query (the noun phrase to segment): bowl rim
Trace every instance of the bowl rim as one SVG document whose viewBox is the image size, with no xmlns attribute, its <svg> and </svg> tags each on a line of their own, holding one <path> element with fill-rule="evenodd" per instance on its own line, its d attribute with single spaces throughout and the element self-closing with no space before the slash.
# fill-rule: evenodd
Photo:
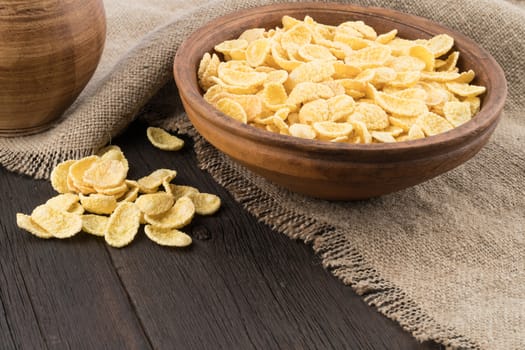
<svg viewBox="0 0 525 350">
<path fill-rule="evenodd" d="M 413 153 L 424 154 L 431 150 L 439 150 L 444 151 L 455 148 L 494 127 L 499 120 L 504 106 L 507 93 L 507 84 L 503 70 L 491 54 L 468 37 L 459 32 L 427 18 L 382 7 L 370 7 L 344 3 L 330 2 L 298 2 L 296 3 L 282 3 L 253 7 L 232 12 L 209 21 L 191 34 L 183 41 L 176 53 L 173 62 L 173 73 L 182 101 L 191 105 L 201 117 L 216 125 L 220 124 L 222 129 L 248 139 L 277 147 L 284 147 L 288 150 L 337 155 L 346 154 L 350 151 L 356 151 L 364 158 L 380 153 L 383 157 L 404 154 L 409 150 Z M 188 50 L 209 45 L 208 31 L 220 24 L 230 23 L 242 17 L 243 25 L 260 16 L 283 16 L 287 10 L 344 12 L 350 15 L 353 13 L 361 16 L 380 17 L 404 26 L 411 27 L 428 35 L 446 33 L 454 37 L 455 47 L 460 46 L 460 55 L 468 46 L 470 54 L 478 60 L 475 71 L 476 75 L 482 70 L 489 72 L 486 83 L 487 90 L 483 96 L 479 112 L 469 121 L 447 132 L 417 140 L 389 143 L 358 144 L 340 143 L 304 139 L 262 130 L 235 120 L 227 116 L 205 101 L 197 83 L 197 70 L 191 71 L 181 62 L 188 61 Z M 437 28 L 439 33 L 430 30 L 421 25 L 413 24 L 419 22 Z M 247 29 L 255 27 L 248 25 L 237 28 Z M 206 51 L 200 52 L 199 60 Z"/>
</svg>

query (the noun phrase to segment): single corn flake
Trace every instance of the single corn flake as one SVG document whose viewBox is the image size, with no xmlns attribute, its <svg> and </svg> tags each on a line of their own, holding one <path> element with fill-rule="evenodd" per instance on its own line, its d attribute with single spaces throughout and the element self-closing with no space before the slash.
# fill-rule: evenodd
<svg viewBox="0 0 525 350">
<path fill-rule="evenodd" d="M 295 123 L 289 127 L 289 131 L 290 135 L 301 138 L 308 139 L 313 139 L 316 137 L 316 133 L 314 129 L 310 125 L 306 124 L 299 123 Z"/>
<path fill-rule="evenodd" d="M 192 241 L 191 237 L 183 232 L 176 229 L 170 228 L 160 228 L 155 226 L 149 225 L 145 225 L 144 230 L 145 233 L 148 238 L 159 245 L 173 247 L 186 247 L 191 245 Z"/>
<path fill-rule="evenodd" d="M 249 65 L 253 67 L 257 67 L 263 65 L 271 51 L 271 45 L 272 45 L 270 40 L 266 38 L 260 38 L 251 42 L 250 42 L 246 50 L 246 60 Z"/>
<path fill-rule="evenodd" d="M 155 127 L 148 127 L 146 132 L 148 140 L 150 141 L 152 145 L 162 150 L 171 151 L 176 151 L 181 149 L 184 145 L 184 140 L 181 139 L 169 133 L 165 130 L 161 128 Z"/>
<path fill-rule="evenodd" d="M 352 124 L 348 123 L 340 123 L 328 121 L 324 121 L 320 122 L 315 122 L 311 125 L 321 139 L 333 139 L 342 137 L 346 137 L 352 132 L 353 128 Z"/>
<path fill-rule="evenodd" d="M 396 139 L 390 133 L 386 132 L 376 131 L 372 131 L 371 134 L 372 138 L 377 141 L 381 143 L 387 143 L 396 142 Z"/>
<path fill-rule="evenodd" d="M 44 204 L 36 207 L 31 214 L 31 219 L 39 226 L 57 238 L 68 238 L 73 236 L 82 230 L 82 221 L 79 215 L 54 209 L 53 207 Z"/>
<path fill-rule="evenodd" d="M 67 193 L 71 191 L 67 183 L 68 178 L 68 174 L 70 166 L 76 162 L 76 160 L 67 160 L 60 163 L 52 170 L 50 177 L 51 184 L 54 190 L 59 193 Z"/>
<path fill-rule="evenodd" d="M 439 134 L 453 129 L 453 125 L 448 121 L 444 118 L 432 112 L 428 112 L 420 116 L 417 121 L 421 128 L 427 136 L 431 136 Z"/>
<path fill-rule="evenodd" d="M 199 190 L 193 186 L 170 184 L 171 192 L 172 195 L 175 201 L 184 196 L 186 196 L 190 197 L 195 194 L 199 193 Z"/>
<path fill-rule="evenodd" d="M 95 163 L 101 158 L 93 154 L 92 156 L 85 157 L 76 161 L 69 167 L 68 176 L 68 180 L 70 180 L 74 188 L 75 189 L 84 194 L 94 193 L 95 191 L 91 185 L 87 184 L 84 180 L 84 175 L 87 170 Z"/>
<path fill-rule="evenodd" d="M 433 53 L 434 57 L 439 57 L 445 54 L 451 50 L 454 44 L 454 39 L 450 35 L 446 34 L 440 34 L 433 37 L 426 42 L 426 45 L 431 52 Z"/>
<path fill-rule="evenodd" d="M 375 104 L 371 103 L 361 102 L 357 102 L 353 112 L 356 112 L 349 117 L 351 121 L 363 121 L 369 130 L 378 130 L 386 128 L 389 124 L 388 116 L 386 112 L 379 106 Z"/>
<path fill-rule="evenodd" d="M 82 222 L 82 231 L 89 234 L 101 237 L 103 237 L 105 234 L 108 222 L 109 222 L 109 217 L 101 215 L 90 214 L 86 214 L 81 216 Z"/>
<path fill-rule="evenodd" d="M 92 163 L 84 173 L 82 179 L 84 183 L 90 186 L 98 188 L 113 188 L 122 184 L 127 176 L 127 169 L 121 161 L 112 159 L 105 159 L 99 158 L 98 160 Z"/>
<path fill-rule="evenodd" d="M 158 193 L 144 194 L 138 197 L 135 202 L 138 207 L 144 214 L 151 215 L 159 215 L 169 210 L 173 206 L 174 202 L 173 196 L 165 192 L 156 192 Z"/>
<path fill-rule="evenodd" d="M 39 225 L 34 222 L 31 216 L 17 212 L 16 217 L 17 226 L 36 236 L 40 238 L 48 239 L 54 237 L 51 233 L 43 228 Z"/>
<path fill-rule="evenodd" d="M 174 170 L 161 168 L 154 171 L 150 174 L 141 178 L 137 182 L 141 193 L 150 193 L 157 192 L 158 188 L 162 185 L 163 181 L 167 181 L 169 182 L 175 178 L 178 173 Z"/>
<path fill-rule="evenodd" d="M 125 246 L 132 242 L 138 232 L 140 221 L 141 212 L 135 204 L 130 202 L 121 202 L 114 211 L 109 218 L 106 228 L 104 232 L 104 236 L 106 243 L 115 248 L 120 248 Z"/>
<path fill-rule="evenodd" d="M 163 214 L 154 216 L 145 214 L 144 217 L 147 222 L 152 225 L 161 228 L 173 228 L 177 229 L 185 226 L 189 224 L 193 218 L 195 213 L 195 206 L 190 198 L 186 196 L 182 196 L 184 197 L 179 198 L 171 208 Z"/>
<path fill-rule="evenodd" d="M 245 111 L 239 103 L 234 100 L 230 98 L 223 98 L 216 102 L 216 107 L 223 113 L 232 118 L 242 123 L 246 124 L 248 119 Z"/>
<path fill-rule="evenodd" d="M 80 202 L 85 210 L 91 213 L 96 214 L 110 214 L 114 211 L 117 206 L 117 199 L 113 196 L 101 194 L 95 193 L 97 194 L 91 194 L 87 196 L 80 194 Z"/>
<path fill-rule="evenodd" d="M 444 104 L 443 108 L 443 112 L 446 119 L 455 127 L 459 126 L 470 120 L 472 116 L 471 113 L 471 107 L 469 102 L 449 101 Z"/>
<path fill-rule="evenodd" d="M 408 132 L 408 140 L 413 140 L 420 139 L 425 137 L 425 134 L 419 124 L 416 123 L 412 125 Z"/>
<path fill-rule="evenodd" d="M 376 101 L 378 105 L 388 112 L 399 115 L 410 117 L 418 116 L 428 112 L 428 108 L 424 101 L 419 100 L 415 99 L 409 99 L 403 98 L 393 95 L 388 94 L 381 92 L 377 92 L 376 97 Z"/>
<path fill-rule="evenodd" d="M 102 159 L 109 159 L 116 160 L 122 162 L 123 165 L 126 170 L 126 173 L 129 169 L 129 165 L 127 160 L 120 147 L 116 145 L 110 145 L 103 148 L 97 152 L 97 155 Z"/>
<path fill-rule="evenodd" d="M 315 122 L 324 121 L 328 120 L 329 113 L 329 109 L 327 101 L 323 99 L 318 99 L 307 103 L 302 106 L 299 112 L 299 119 L 301 123 L 306 124 L 311 124 Z"/>
<path fill-rule="evenodd" d="M 464 97 L 474 97 L 482 94 L 485 93 L 486 89 L 484 86 L 472 85 L 464 83 L 450 82 L 445 84 L 449 91 L 450 91 L 456 95 Z"/>
<path fill-rule="evenodd" d="M 45 204 L 50 206 L 57 210 L 62 211 L 70 211 L 76 203 L 77 205 L 79 201 L 79 195 L 72 193 L 67 193 L 63 194 L 60 194 L 51 198 L 47 200 Z"/>
<path fill-rule="evenodd" d="M 216 195 L 208 193 L 197 193 L 190 196 L 190 197 L 195 207 L 195 213 L 199 215 L 211 215 L 217 212 L 221 205 L 221 199 Z"/>
<path fill-rule="evenodd" d="M 334 96 L 333 90 L 328 86 L 321 83 L 306 82 L 302 82 L 297 84 L 291 91 L 286 102 L 287 104 L 296 105 L 303 104 L 315 100 L 320 99 L 324 99 L 329 98 Z"/>
<path fill-rule="evenodd" d="M 352 125 L 356 135 L 359 139 L 361 143 L 368 144 L 372 142 L 372 137 L 365 123 L 361 121 L 355 120 L 357 121 L 349 121 Z"/>
</svg>

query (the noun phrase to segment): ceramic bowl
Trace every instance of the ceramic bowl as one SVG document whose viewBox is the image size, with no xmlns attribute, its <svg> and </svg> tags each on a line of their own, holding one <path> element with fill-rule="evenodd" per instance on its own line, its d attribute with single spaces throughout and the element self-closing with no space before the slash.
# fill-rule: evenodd
<svg viewBox="0 0 525 350">
<path fill-rule="evenodd" d="M 333 200 L 352 200 L 369 198 L 397 191 L 416 185 L 457 167 L 475 155 L 488 141 L 500 118 L 507 92 L 504 74 L 501 68 L 490 54 L 464 35 L 427 19 L 383 8 L 374 8 L 335 3 L 291 3 L 271 5 L 239 11 L 213 20 L 190 35 L 178 49 L 174 62 L 174 77 L 185 109 L 190 120 L 198 132 L 219 150 L 257 174 L 276 184 L 295 192 L 319 198 Z M 478 74 L 472 83 L 486 87 L 480 110 L 471 120 L 447 132 L 418 140 L 395 143 L 351 144 L 308 140 L 274 133 L 243 124 L 223 114 L 203 99 L 203 93 L 197 82 L 197 71 L 200 60 L 204 53 L 213 51 L 213 46 L 225 40 L 236 38 L 246 29 L 260 27 L 268 29 L 281 26 L 281 17 L 286 14 L 301 20 L 307 14 L 320 23 L 336 25 L 347 20 L 361 20 L 371 26 L 379 33 L 385 33 L 393 29 L 398 29 L 398 36 L 409 39 L 428 38 L 441 33 L 447 33 L 455 39 L 455 49 L 460 51 L 460 59 L 458 65 L 462 71 L 472 69 Z"/>
</svg>

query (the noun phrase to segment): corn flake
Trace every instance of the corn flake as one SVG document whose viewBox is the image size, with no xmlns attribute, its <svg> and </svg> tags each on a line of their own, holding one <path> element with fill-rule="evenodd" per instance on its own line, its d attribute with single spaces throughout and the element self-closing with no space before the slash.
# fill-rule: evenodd
<svg viewBox="0 0 525 350">
<path fill-rule="evenodd" d="M 148 238 L 158 244 L 163 246 L 176 247 L 185 247 L 191 245 L 192 241 L 191 237 L 183 232 L 179 230 L 172 228 L 161 228 L 151 225 L 145 225 L 144 230 L 145 233 Z"/>
<path fill-rule="evenodd" d="M 165 130 L 161 128 L 155 127 L 147 127 L 147 137 L 151 144 L 156 147 L 162 150 L 172 151 L 176 151 L 181 149 L 184 145 L 184 141 L 181 139 L 169 133 Z"/>
<path fill-rule="evenodd" d="M 115 248 L 120 248 L 125 246 L 132 242 L 138 232 L 140 224 L 140 219 L 141 213 L 136 204 L 129 202 L 120 202 L 120 203 L 110 216 L 104 233 L 104 236 L 106 243 Z"/>
<path fill-rule="evenodd" d="M 79 215 L 74 214 L 67 212 L 58 210 L 48 205 L 43 204 L 36 207 L 31 214 L 31 218 L 33 222 L 51 234 L 56 238 L 68 238 L 73 236 L 82 230 L 82 221 Z"/>
</svg>

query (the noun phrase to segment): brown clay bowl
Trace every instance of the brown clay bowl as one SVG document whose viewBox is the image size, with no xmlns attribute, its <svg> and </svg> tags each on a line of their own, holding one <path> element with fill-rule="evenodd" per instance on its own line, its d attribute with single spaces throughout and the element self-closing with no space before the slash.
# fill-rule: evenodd
<svg viewBox="0 0 525 350">
<path fill-rule="evenodd" d="M 296 3 L 292 4 L 279 4 L 244 10 L 213 20 L 192 34 L 178 49 L 174 62 L 174 76 L 184 106 L 190 120 L 198 132 L 215 147 L 259 175 L 292 191 L 323 199 L 340 200 L 364 199 L 397 191 L 420 183 L 452 169 L 471 158 L 487 143 L 499 120 L 503 108 L 507 90 L 503 71 L 491 55 L 465 36 L 429 20 L 383 8 L 366 8 L 353 5 L 333 3 Z M 413 141 L 384 144 L 342 144 L 308 140 L 281 135 L 245 125 L 224 115 L 205 101 L 197 83 L 197 70 L 200 59 L 205 52 L 212 52 L 214 45 L 225 40 L 238 37 L 244 30 L 255 27 L 274 28 L 281 25 L 280 20 L 286 14 L 301 19 L 308 14 L 318 22 L 328 24 L 338 24 L 347 20 L 361 20 L 375 28 L 379 34 L 398 28 L 398 35 L 409 39 L 427 38 L 440 33 L 447 33 L 455 38 L 455 49 L 460 51 L 460 60 L 458 64 L 461 70 L 472 69 L 478 74 L 474 83 L 486 86 L 487 91 L 483 97 L 480 111 L 468 122 L 450 131 L 434 136 Z"/>
<path fill-rule="evenodd" d="M 106 19 L 102 0 L 73 0 L 67 1 L 45 0 L 0 0 L 0 136 L 19 136 L 38 132 L 48 128 L 74 101 L 89 81 L 97 66 L 103 50 L 106 31 Z"/>
</svg>

